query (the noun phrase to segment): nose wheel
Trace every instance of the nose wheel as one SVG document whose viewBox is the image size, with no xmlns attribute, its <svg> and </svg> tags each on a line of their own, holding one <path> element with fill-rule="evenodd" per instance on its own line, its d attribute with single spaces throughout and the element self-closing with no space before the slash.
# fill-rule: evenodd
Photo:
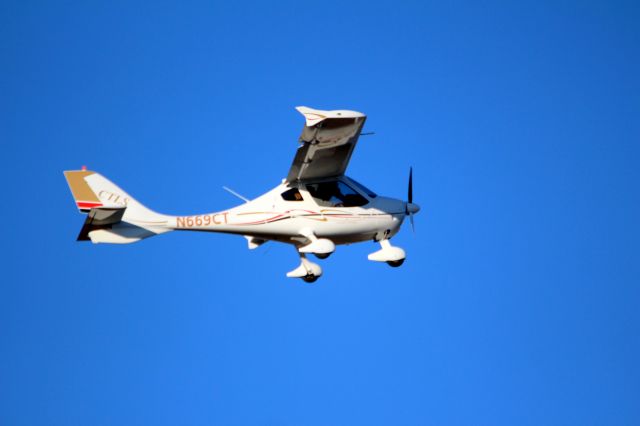
<svg viewBox="0 0 640 426">
<path fill-rule="evenodd" d="M 403 257 L 403 259 L 392 261 L 387 261 L 386 263 L 390 266 L 396 268 L 400 266 L 404 263 L 405 259 Z"/>
</svg>

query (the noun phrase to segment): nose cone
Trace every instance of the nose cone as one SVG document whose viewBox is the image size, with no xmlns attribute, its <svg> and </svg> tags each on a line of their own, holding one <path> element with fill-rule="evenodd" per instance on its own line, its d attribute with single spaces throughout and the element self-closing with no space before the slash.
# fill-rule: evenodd
<svg viewBox="0 0 640 426">
<path fill-rule="evenodd" d="M 418 213 L 420 210 L 420 206 L 414 203 L 407 203 L 406 208 L 407 212 L 413 214 Z"/>
</svg>

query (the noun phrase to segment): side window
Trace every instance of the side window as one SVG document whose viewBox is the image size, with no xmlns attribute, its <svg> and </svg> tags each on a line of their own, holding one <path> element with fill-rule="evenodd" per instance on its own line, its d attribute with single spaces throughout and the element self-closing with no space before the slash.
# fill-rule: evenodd
<svg viewBox="0 0 640 426">
<path fill-rule="evenodd" d="M 303 201 L 303 200 L 302 196 L 297 188 L 292 188 L 288 190 L 281 194 L 282 198 L 286 201 Z"/>
<path fill-rule="evenodd" d="M 365 198 L 343 182 L 339 181 L 334 181 L 311 184 L 307 184 L 307 190 L 320 206 L 339 207 L 351 207 L 362 206 L 368 203 L 367 199 Z"/>
</svg>

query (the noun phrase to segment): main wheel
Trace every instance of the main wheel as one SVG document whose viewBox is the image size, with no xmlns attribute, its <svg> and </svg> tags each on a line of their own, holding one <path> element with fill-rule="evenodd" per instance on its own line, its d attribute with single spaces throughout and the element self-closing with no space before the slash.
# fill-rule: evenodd
<svg viewBox="0 0 640 426">
<path fill-rule="evenodd" d="M 324 259 L 328 258 L 331 254 L 332 253 L 314 253 L 315 256 L 319 259 Z"/>
<path fill-rule="evenodd" d="M 395 268 L 400 266 L 404 263 L 405 259 L 403 259 L 405 258 L 394 261 L 387 261 L 386 263 L 390 266 Z"/>
<path fill-rule="evenodd" d="M 316 281 L 319 277 L 315 275 L 311 274 L 310 274 L 303 277 L 302 278 L 305 282 L 310 283 L 312 283 Z"/>
</svg>

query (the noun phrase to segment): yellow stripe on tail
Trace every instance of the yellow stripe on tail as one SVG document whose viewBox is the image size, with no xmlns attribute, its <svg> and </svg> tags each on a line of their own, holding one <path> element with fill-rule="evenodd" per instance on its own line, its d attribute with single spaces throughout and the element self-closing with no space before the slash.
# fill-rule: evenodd
<svg viewBox="0 0 640 426">
<path fill-rule="evenodd" d="M 92 171 L 82 170 L 80 171 L 65 171 L 64 174 L 78 208 L 82 212 L 87 213 L 92 208 L 104 206 L 103 204 L 98 196 L 91 188 L 86 181 L 85 178 L 96 173 Z"/>
</svg>

